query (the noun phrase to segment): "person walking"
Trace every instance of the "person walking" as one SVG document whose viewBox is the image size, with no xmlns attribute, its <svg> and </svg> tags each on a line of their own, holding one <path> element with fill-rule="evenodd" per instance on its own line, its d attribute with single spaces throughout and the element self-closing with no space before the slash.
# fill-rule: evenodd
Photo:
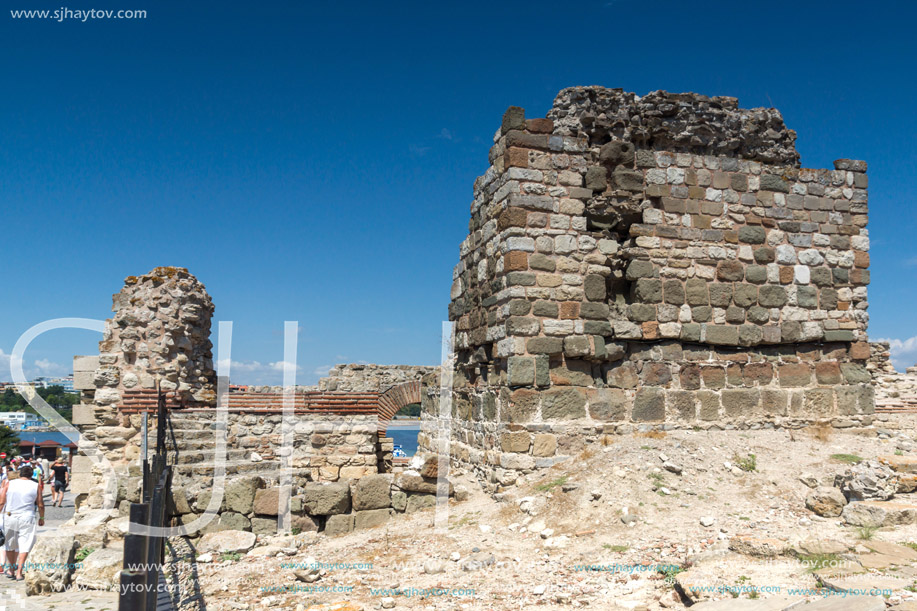
<svg viewBox="0 0 917 611">
<path fill-rule="evenodd" d="M 5 493 L 10 482 L 19 478 L 18 472 L 11 465 L 7 465 L 3 480 L 0 484 L 0 495 Z M 13 564 L 8 562 L 5 544 L 0 547 L 0 573 L 5 573 L 12 569 Z M 5 531 L 4 513 L 0 510 L 0 530 Z"/>
<path fill-rule="evenodd" d="M 70 474 L 69 469 L 61 457 L 59 456 L 51 466 L 48 476 L 48 482 L 52 484 L 52 506 L 62 507 L 64 497 L 64 493 L 69 483 Z"/>
<path fill-rule="evenodd" d="M 26 559 L 35 542 L 36 536 L 35 514 L 37 509 L 39 527 L 44 525 L 45 508 L 40 485 L 32 479 L 33 471 L 31 466 L 25 465 L 20 471 L 20 477 L 9 482 L 5 490 L 0 490 L 0 509 L 3 513 L 6 540 L 5 547 L 9 562 L 15 562 L 15 574 L 12 568 L 8 574 L 9 577 L 19 581 L 23 580 L 22 574 Z"/>
</svg>

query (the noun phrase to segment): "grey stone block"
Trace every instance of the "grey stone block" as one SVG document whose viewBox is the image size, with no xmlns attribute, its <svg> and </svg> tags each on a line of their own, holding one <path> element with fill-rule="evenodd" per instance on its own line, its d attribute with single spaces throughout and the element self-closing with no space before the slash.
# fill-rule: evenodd
<svg viewBox="0 0 917 611">
<path fill-rule="evenodd" d="M 346 482 L 322 483 L 316 482 L 308 483 L 305 487 L 303 495 L 303 504 L 307 512 L 311 515 L 326 515 L 341 514 L 349 512 L 351 507 L 350 484 Z"/>
<path fill-rule="evenodd" d="M 389 520 L 392 510 L 387 508 L 374 509 L 358 511 L 354 514 L 354 528 L 356 530 L 381 526 Z"/>
<path fill-rule="evenodd" d="M 352 491 L 352 499 L 353 507 L 354 511 L 373 510 L 387 508 L 391 506 L 391 477 L 383 474 L 382 474 L 361 477 L 354 485 Z"/>
<path fill-rule="evenodd" d="M 508 358 L 507 375 L 507 383 L 511 386 L 529 386 L 534 384 L 535 373 L 534 364 L 534 359 L 530 357 L 524 357 L 514 356 Z"/>
<path fill-rule="evenodd" d="M 354 518 L 353 514 L 339 514 L 335 515 L 330 515 L 326 522 L 324 532 L 327 536 L 335 536 L 349 533 L 354 530 Z"/>
</svg>

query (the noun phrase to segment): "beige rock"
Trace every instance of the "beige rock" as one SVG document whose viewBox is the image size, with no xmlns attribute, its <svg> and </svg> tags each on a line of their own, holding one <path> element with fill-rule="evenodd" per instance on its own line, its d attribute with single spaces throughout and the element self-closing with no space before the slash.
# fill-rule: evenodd
<svg viewBox="0 0 917 611">
<path fill-rule="evenodd" d="M 210 552 L 215 553 L 247 552 L 254 547 L 256 539 L 256 535 L 249 532 L 234 530 L 227 530 L 223 531 L 208 533 L 203 536 L 198 544 L 198 553 L 205 553 Z"/>
<path fill-rule="evenodd" d="M 903 503 L 887 501 L 860 501 L 848 504 L 841 514 L 847 524 L 858 526 L 870 526 L 881 527 L 908 524 L 917 524 L 917 506 Z"/>
<path fill-rule="evenodd" d="M 766 558 L 773 558 L 783 553 L 787 546 L 783 541 L 771 538 L 758 538 L 747 536 L 738 536 L 730 539 L 729 545 L 729 549 L 737 553 L 750 556 Z"/>
<path fill-rule="evenodd" d="M 886 464 L 895 471 L 901 473 L 917 474 L 917 457 L 911 456 L 886 455 L 878 457 L 879 462 Z"/>
<path fill-rule="evenodd" d="M 81 561 L 81 566 L 77 569 L 75 581 L 77 586 L 84 589 L 103 590 L 116 589 L 119 582 L 119 575 L 123 565 L 123 548 L 107 548 L 94 551 Z"/>
<path fill-rule="evenodd" d="M 505 433 L 501 436 L 501 447 L 504 452 L 513 452 L 524 453 L 528 452 L 531 442 L 529 432 L 524 431 L 516 431 Z"/>
<path fill-rule="evenodd" d="M 557 439 L 555 435 L 547 433 L 539 433 L 534 436 L 533 449 L 533 455 L 537 457 L 551 457 L 556 453 L 557 445 Z"/>
<path fill-rule="evenodd" d="M 806 507 L 818 515 L 824 517 L 835 517 L 840 515 L 847 501 L 843 494 L 838 488 L 825 486 L 818 488 L 808 495 L 806 499 Z"/>
<path fill-rule="evenodd" d="M 917 561 L 917 551 L 910 547 L 890 542 L 875 540 L 862 542 L 863 546 L 877 553 L 891 556 L 899 559 L 905 562 Z"/>
</svg>

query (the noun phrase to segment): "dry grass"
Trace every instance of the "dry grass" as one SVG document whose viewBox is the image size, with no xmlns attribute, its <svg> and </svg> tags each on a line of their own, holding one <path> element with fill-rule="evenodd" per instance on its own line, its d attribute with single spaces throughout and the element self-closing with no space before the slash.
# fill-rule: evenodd
<svg viewBox="0 0 917 611">
<path fill-rule="evenodd" d="M 637 437 L 641 437 L 655 439 L 663 439 L 667 437 L 667 433 L 664 431 L 659 431 L 653 430 L 646 432 L 639 432 L 635 434 Z"/>
<path fill-rule="evenodd" d="M 507 526 L 515 522 L 520 522 L 523 518 L 523 513 L 518 507 L 518 505 L 512 502 L 503 502 L 500 506 L 496 513 L 495 520 L 504 526 Z"/>
<path fill-rule="evenodd" d="M 588 460 L 592 458 L 596 455 L 596 450 L 592 447 L 587 447 L 578 455 L 578 460 Z"/>
</svg>

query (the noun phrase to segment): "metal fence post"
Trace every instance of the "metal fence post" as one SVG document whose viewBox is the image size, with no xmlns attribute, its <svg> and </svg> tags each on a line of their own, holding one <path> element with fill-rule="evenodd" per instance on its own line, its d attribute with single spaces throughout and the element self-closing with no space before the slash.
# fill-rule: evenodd
<svg viewBox="0 0 917 611">
<path fill-rule="evenodd" d="M 148 611 L 147 598 L 145 590 L 146 578 L 144 571 L 134 570 L 122 570 L 120 578 L 119 609 L 126 611 Z"/>
</svg>

